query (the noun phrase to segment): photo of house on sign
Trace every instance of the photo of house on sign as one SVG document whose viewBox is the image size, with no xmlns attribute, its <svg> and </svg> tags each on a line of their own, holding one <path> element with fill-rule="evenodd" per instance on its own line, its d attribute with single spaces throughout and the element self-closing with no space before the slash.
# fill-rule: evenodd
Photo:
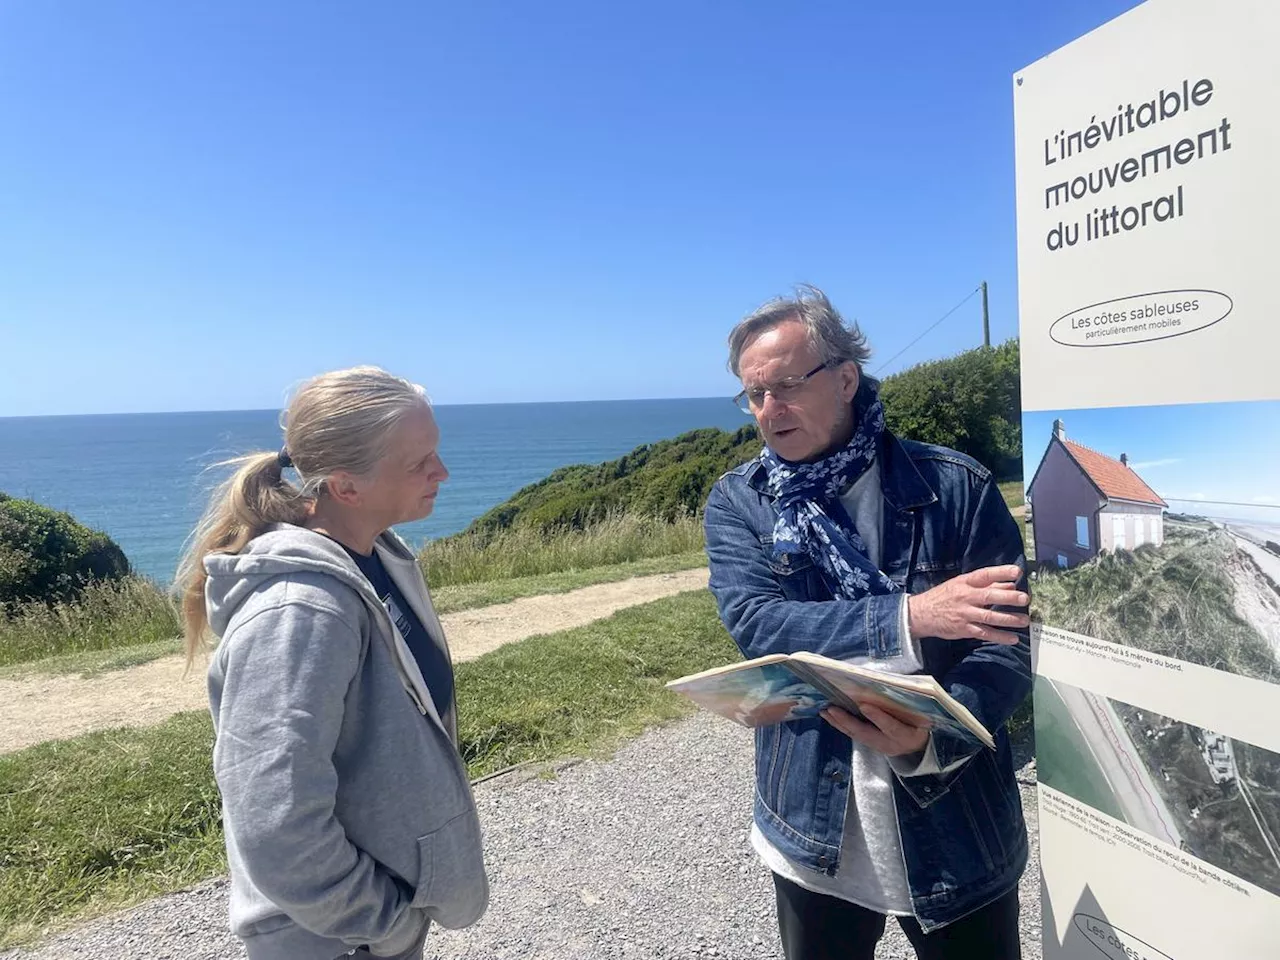
<svg viewBox="0 0 1280 960">
<path fill-rule="evenodd" d="M 1137 548 L 1145 544 L 1164 544 L 1164 512 L 1169 506 L 1134 470 L 1124 452 L 1116 460 L 1068 438 L 1063 419 L 1054 420 L 1053 436 L 1028 489 L 1027 499 L 1035 518 L 1034 538 L 1036 557 L 1065 569 L 1093 558 L 1101 552 Z"/>
<path fill-rule="evenodd" d="M 1032 576 L 1033 618 L 1046 625 L 1269 682 L 1280 682 L 1280 445 L 1274 440 L 1280 419 L 1280 403 L 1267 401 L 1028 412 L 1023 415 L 1024 477 L 1028 477 L 1027 546 Z"/>
</svg>

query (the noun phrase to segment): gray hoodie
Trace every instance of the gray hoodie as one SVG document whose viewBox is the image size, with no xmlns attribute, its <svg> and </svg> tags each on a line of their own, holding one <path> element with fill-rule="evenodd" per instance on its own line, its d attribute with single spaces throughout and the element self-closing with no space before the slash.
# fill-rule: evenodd
<svg viewBox="0 0 1280 960">
<path fill-rule="evenodd" d="M 475 922 L 486 910 L 488 893 L 477 813 L 464 766 L 457 751 L 454 704 L 434 704 L 415 661 L 366 579 L 341 547 L 320 533 L 280 524 L 235 555 L 215 554 L 205 558 L 207 610 L 212 631 L 220 637 L 207 678 L 215 730 L 214 771 L 221 794 L 231 880 L 230 927 L 245 943 L 251 960 L 329 960 L 366 945 L 374 955 L 395 955 L 419 944 L 431 920 L 453 929 Z M 386 569 L 437 643 L 446 644 L 415 557 L 399 537 L 387 532 L 375 544 Z"/>
</svg>

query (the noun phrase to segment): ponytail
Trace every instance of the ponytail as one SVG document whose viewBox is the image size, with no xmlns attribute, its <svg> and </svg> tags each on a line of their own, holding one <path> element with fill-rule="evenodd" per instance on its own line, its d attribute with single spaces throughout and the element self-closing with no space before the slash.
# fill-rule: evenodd
<svg viewBox="0 0 1280 960">
<path fill-rule="evenodd" d="M 191 544 L 178 569 L 177 584 L 180 588 L 187 667 L 205 650 L 208 623 L 204 592 L 207 575 L 202 561 L 210 553 L 238 553 L 250 541 L 277 523 L 301 524 L 306 517 L 311 498 L 283 477 L 283 468 L 289 461 L 287 452 L 275 453 L 257 453 L 227 461 L 223 466 L 237 466 L 236 472 L 214 492 L 209 506 L 191 538 Z"/>
</svg>

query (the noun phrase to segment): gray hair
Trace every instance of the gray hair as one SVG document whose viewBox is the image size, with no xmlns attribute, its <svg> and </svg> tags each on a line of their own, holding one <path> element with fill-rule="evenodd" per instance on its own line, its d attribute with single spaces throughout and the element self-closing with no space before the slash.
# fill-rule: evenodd
<svg viewBox="0 0 1280 960">
<path fill-rule="evenodd" d="M 774 298 L 759 307 L 735 326 L 729 336 L 729 368 L 735 376 L 740 376 L 739 364 L 742 351 L 751 339 L 785 321 L 796 320 L 806 327 L 810 342 L 824 363 L 855 362 L 860 371 L 871 354 L 864 335 L 855 321 L 848 325 L 823 292 L 812 285 L 803 284 L 797 287 L 795 296 Z"/>
</svg>

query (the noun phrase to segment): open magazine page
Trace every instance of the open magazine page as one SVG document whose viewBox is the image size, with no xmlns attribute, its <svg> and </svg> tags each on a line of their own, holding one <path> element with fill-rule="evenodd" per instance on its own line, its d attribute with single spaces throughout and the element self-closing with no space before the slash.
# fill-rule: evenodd
<svg viewBox="0 0 1280 960">
<path fill-rule="evenodd" d="M 816 716 L 830 704 L 828 695 L 788 667 L 786 656 L 777 656 L 704 673 L 666 684 L 670 689 L 688 696 L 701 707 L 748 727 L 765 726 L 791 720 Z"/>
<path fill-rule="evenodd" d="M 797 669 L 809 672 L 819 686 L 830 686 L 841 698 L 854 704 L 870 703 L 905 721 L 919 725 L 923 722 L 948 732 L 968 742 L 993 747 L 991 736 L 964 708 L 947 695 L 931 678 L 889 675 L 870 670 L 849 669 L 848 665 L 801 653 L 793 656 Z M 962 714 L 970 722 L 969 726 L 947 708 Z"/>
<path fill-rule="evenodd" d="M 1031 579 L 1045 960 L 1140 957 L 1197 960 L 1280 955 L 1280 560 L 1280 296 L 1273 240 L 1280 215 L 1274 172 L 1280 168 L 1280 76 L 1274 46 L 1280 31 L 1280 4 L 1262 0 L 1209 4 L 1186 0 L 1152 0 L 1018 73 L 1014 79 L 1024 455 Z"/>
</svg>

